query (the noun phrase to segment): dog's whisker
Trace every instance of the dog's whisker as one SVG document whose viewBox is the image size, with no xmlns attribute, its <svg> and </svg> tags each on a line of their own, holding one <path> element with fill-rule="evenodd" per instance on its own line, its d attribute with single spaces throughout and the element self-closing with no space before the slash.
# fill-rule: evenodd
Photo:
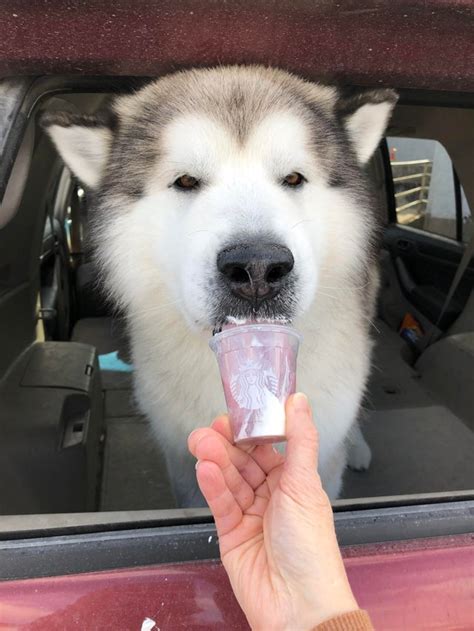
<svg viewBox="0 0 474 631">
<path fill-rule="evenodd" d="M 375 411 L 376 407 L 372 397 L 368 396 L 367 393 L 364 396 L 364 401 L 366 405 L 364 407 L 368 412 Z"/>
<path fill-rule="evenodd" d="M 218 237 L 218 235 L 214 232 L 210 230 L 206 229 L 199 229 L 186 234 L 185 237 L 190 237 L 198 233 L 208 233 L 214 235 L 217 239 Z"/>
<path fill-rule="evenodd" d="M 178 298 L 162 304 L 154 305 L 153 307 L 149 307 L 145 310 L 141 313 L 146 313 L 151 312 L 158 311 L 167 306 L 168 306 L 183 302 L 183 298 Z"/>
<path fill-rule="evenodd" d="M 375 325 L 374 321 L 369 318 L 367 318 L 369 322 L 369 323 L 375 330 L 378 334 L 381 334 L 381 332 L 379 328 Z"/>
<path fill-rule="evenodd" d="M 324 292 L 318 291 L 318 295 L 326 297 L 339 302 L 342 301 L 342 298 L 329 294 Z"/>
<path fill-rule="evenodd" d="M 291 226 L 290 230 L 292 230 L 298 226 L 304 223 L 310 223 L 314 221 L 315 220 L 309 219 L 304 219 L 299 221 L 292 226 Z"/>
<path fill-rule="evenodd" d="M 370 283 L 372 281 L 367 281 L 367 282 L 361 285 L 351 285 L 350 288 L 353 289 L 357 290 L 366 288 Z M 342 291 L 346 292 L 348 288 L 335 287 L 331 286 L 319 285 L 321 287 L 325 289 L 332 289 L 338 291 Z"/>
<path fill-rule="evenodd" d="M 344 297 L 338 296 L 324 292 L 318 290 L 318 295 L 326 297 L 337 302 L 342 303 L 345 301 Z M 369 317 L 363 314 L 360 314 L 364 320 L 365 319 L 368 322 L 371 327 L 373 327 L 378 334 L 381 334 L 381 332 L 375 324 L 373 320 Z"/>
<path fill-rule="evenodd" d="M 143 320 L 158 313 L 163 312 L 167 308 L 179 304 L 183 303 L 183 299 L 176 299 L 178 300 L 171 301 L 157 306 L 152 308 L 149 308 L 133 315 L 134 320 L 142 319 Z"/>
</svg>

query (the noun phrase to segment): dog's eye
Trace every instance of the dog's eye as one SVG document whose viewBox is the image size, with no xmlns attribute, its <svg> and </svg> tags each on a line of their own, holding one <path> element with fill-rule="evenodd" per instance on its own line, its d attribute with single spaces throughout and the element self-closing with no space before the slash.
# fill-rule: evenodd
<svg viewBox="0 0 474 631">
<path fill-rule="evenodd" d="M 303 175 L 297 172 L 292 172 L 283 179 L 283 184 L 286 186 L 292 187 L 293 188 L 298 187 L 302 185 L 304 181 L 306 181 Z"/>
<path fill-rule="evenodd" d="M 192 176 L 185 174 L 176 179 L 173 185 L 178 188 L 184 190 L 193 190 L 199 188 L 199 180 Z"/>
</svg>

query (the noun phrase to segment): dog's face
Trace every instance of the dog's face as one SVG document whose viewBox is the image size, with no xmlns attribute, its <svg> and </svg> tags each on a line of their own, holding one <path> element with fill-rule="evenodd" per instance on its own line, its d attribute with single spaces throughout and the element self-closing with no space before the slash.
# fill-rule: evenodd
<svg viewBox="0 0 474 631">
<path fill-rule="evenodd" d="M 310 304 L 316 287 L 323 241 L 324 221 L 312 212 L 314 199 L 319 197 L 318 188 L 322 183 L 315 159 L 310 150 L 307 130 L 294 114 L 279 112 L 266 117 L 242 140 L 219 122 L 200 114 L 188 114 L 176 119 L 164 130 L 158 170 L 161 176 L 151 181 L 147 194 L 139 204 L 143 219 L 152 228 L 153 238 L 152 248 L 158 269 L 166 270 L 164 278 L 190 321 L 202 327 L 217 326 L 229 318 L 246 319 L 258 317 L 270 319 L 291 319 Z"/>
<path fill-rule="evenodd" d="M 157 81 L 133 96 L 122 97 L 114 106 L 112 121 L 49 113 L 43 121 L 67 164 L 88 187 L 99 190 L 98 223 L 103 226 L 97 248 L 119 300 L 133 306 L 157 291 L 156 304 L 173 304 L 192 326 L 202 329 L 217 328 L 229 319 L 293 320 L 330 288 L 327 283 L 357 272 L 360 283 L 369 256 L 374 223 L 361 169 L 378 144 L 396 98 L 391 91 L 368 92 L 343 100 L 335 89 L 306 83 L 283 72 L 257 68 L 225 68 L 184 73 Z"/>
</svg>

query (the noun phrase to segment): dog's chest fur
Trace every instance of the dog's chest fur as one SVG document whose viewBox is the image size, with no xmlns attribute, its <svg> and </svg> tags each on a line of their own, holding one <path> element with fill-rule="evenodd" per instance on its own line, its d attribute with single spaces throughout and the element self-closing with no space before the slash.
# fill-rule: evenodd
<svg viewBox="0 0 474 631">
<path fill-rule="evenodd" d="M 208 345 L 209 336 L 193 333 L 176 315 L 172 308 L 161 313 L 159 326 L 154 315 L 144 318 L 145 308 L 137 321 L 130 318 L 135 375 L 136 395 L 141 407 L 150 419 L 157 438 L 163 446 L 174 445 L 168 453 L 167 463 L 179 503 L 190 504 L 199 502 L 194 483 L 194 464 L 190 465 L 186 447 L 187 436 L 194 428 L 208 424 L 216 416 L 227 411 L 216 360 Z M 336 498 L 340 492 L 343 472 L 347 461 L 346 437 L 358 413 L 370 365 L 371 341 L 367 333 L 365 308 L 358 293 L 347 289 L 342 307 L 338 300 L 320 310 L 316 307 L 295 325 L 304 337 L 298 360 L 297 388 L 309 395 L 320 436 L 320 452 L 319 467 L 324 486 L 330 497 Z"/>
</svg>

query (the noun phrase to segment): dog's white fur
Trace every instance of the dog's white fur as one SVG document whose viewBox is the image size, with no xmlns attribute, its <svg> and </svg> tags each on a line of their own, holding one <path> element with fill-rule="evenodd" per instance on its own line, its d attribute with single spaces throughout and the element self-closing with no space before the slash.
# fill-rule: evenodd
<svg viewBox="0 0 474 631">
<path fill-rule="evenodd" d="M 327 185 L 324 162 L 312 145 L 307 126 L 295 112 L 282 110 L 270 113 L 258 122 L 243 143 L 219 120 L 202 112 L 183 112 L 166 125 L 160 139 L 160 161 L 149 178 L 143 195 L 123 213 L 114 212 L 114 206 L 123 202 L 112 194 L 104 206 L 110 208 L 110 218 L 104 217 L 99 255 L 111 290 L 128 315 L 138 402 L 150 420 L 166 453 L 169 472 L 180 505 L 201 503 L 195 483 L 194 464 L 187 453 L 186 438 L 190 431 L 226 410 L 217 365 L 208 344 L 213 326 L 210 310 L 218 251 L 237 234 L 258 235 L 269 231 L 293 252 L 297 277 L 297 308 L 293 324 L 304 336 L 298 363 L 298 389 L 309 394 L 320 436 L 320 471 L 326 492 L 334 499 L 340 492 L 343 473 L 348 461 L 347 436 L 355 425 L 369 369 L 371 346 L 367 324 L 377 287 L 377 270 L 355 282 L 360 261 L 365 259 L 369 236 L 368 221 L 355 198 L 344 189 Z M 63 157 L 85 184 L 96 188 L 107 161 L 112 132 L 52 124 L 48 130 Z M 347 120 L 346 129 L 361 165 L 373 154 L 384 129 L 393 104 L 381 103 L 360 106 Z M 169 185 L 185 172 L 207 183 L 201 190 L 185 194 Z M 357 428 L 353 435 L 355 467 L 368 467 L 370 452 Z M 302 172 L 308 181 L 299 191 L 281 187 L 281 179 L 293 171 Z M 116 110 L 125 119 L 144 93 L 120 100 Z M 337 93 L 333 88 L 316 87 L 327 110 L 335 107 Z M 361 284 L 369 285 L 363 293 L 370 306 L 361 304 Z"/>
</svg>

